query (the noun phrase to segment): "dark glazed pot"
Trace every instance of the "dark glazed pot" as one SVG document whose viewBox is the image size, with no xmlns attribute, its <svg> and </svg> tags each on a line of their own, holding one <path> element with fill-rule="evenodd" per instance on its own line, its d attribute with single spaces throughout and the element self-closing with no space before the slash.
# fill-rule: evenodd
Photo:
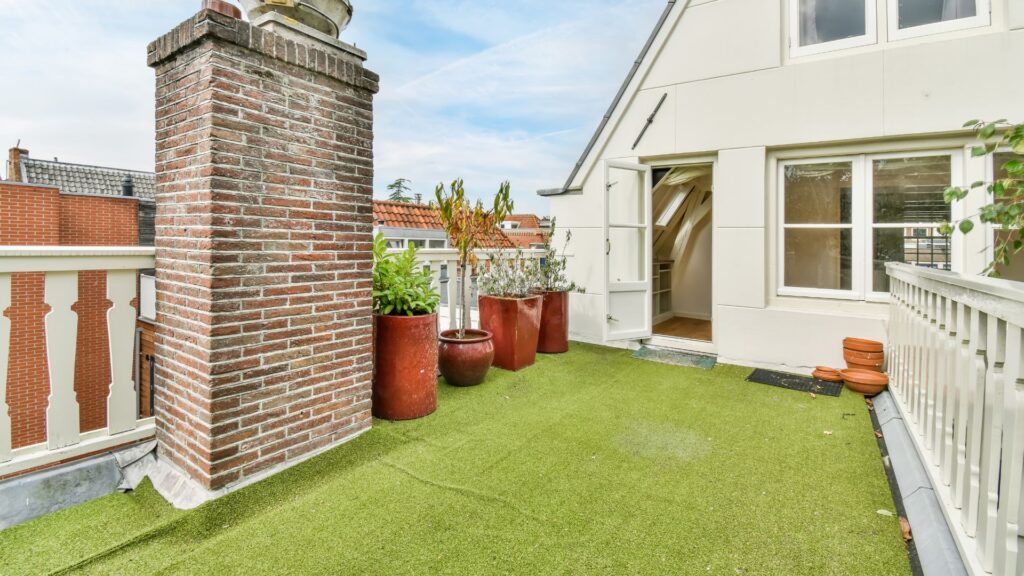
<svg viewBox="0 0 1024 576">
<path fill-rule="evenodd" d="M 423 417 L 435 412 L 437 404 L 438 322 L 436 313 L 426 316 L 375 316 L 374 345 L 374 380 L 372 390 L 372 412 L 376 417 L 388 420 L 409 420 Z"/>
<path fill-rule="evenodd" d="M 542 296 L 543 300 L 537 349 L 537 353 L 550 354 L 558 354 L 567 352 L 569 347 L 568 330 L 568 292 L 562 291 L 544 291 L 538 290 L 534 292 Z"/>
<path fill-rule="evenodd" d="M 483 382 L 493 361 L 495 352 L 492 336 L 488 331 L 467 329 L 465 332 L 466 338 L 459 339 L 459 330 L 448 330 L 441 333 L 439 349 L 439 363 L 440 371 L 446 382 L 451 385 L 461 387 L 475 386 Z"/>
<path fill-rule="evenodd" d="M 480 326 L 493 334 L 495 351 L 494 366 L 512 371 L 516 371 L 534 364 L 536 356 L 543 298 L 539 295 L 525 298 L 500 298 L 482 295 L 479 299 Z"/>
</svg>

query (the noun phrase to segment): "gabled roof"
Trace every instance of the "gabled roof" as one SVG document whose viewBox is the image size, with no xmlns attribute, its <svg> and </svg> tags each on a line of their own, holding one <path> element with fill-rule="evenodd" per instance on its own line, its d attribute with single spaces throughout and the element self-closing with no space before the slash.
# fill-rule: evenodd
<svg viewBox="0 0 1024 576">
<path fill-rule="evenodd" d="M 565 184 L 560 188 L 538 190 L 537 194 L 541 196 L 552 196 L 561 195 L 569 192 L 575 179 L 585 164 L 587 159 L 607 127 L 614 113 L 625 96 L 630 85 L 636 76 L 654 44 L 656 39 L 668 20 L 671 13 L 678 0 L 668 0 L 665 8 L 655 27 L 634 63 L 591 139 L 573 169 Z M 683 3 L 684 10 L 688 3 Z"/>
<path fill-rule="evenodd" d="M 375 226 L 382 227 L 424 230 L 445 230 L 436 209 L 431 206 L 421 204 L 373 200 L 373 218 Z M 483 248 L 494 249 L 512 249 L 517 246 L 500 230 L 496 228 L 487 238 L 482 239 L 481 244 Z"/>
<path fill-rule="evenodd" d="M 77 194 L 89 194 L 122 196 L 122 183 L 126 176 L 131 176 L 135 197 L 151 200 L 155 198 L 155 173 L 68 163 L 39 159 L 23 156 L 20 160 L 22 178 L 26 183 L 48 185 L 59 188 L 62 193 Z"/>
</svg>

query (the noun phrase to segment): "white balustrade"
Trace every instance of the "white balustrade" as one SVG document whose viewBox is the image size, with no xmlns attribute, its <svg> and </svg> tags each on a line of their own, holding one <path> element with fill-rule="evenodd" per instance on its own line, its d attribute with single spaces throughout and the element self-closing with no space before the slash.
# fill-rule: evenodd
<svg viewBox="0 0 1024 576">
<path fill-rule="evenodd" d="M 417 252 L 417 261 L 424 267 L 431 271 L 433 284 L 436 291 L 443 296 L 440 320 L 442 329 L 456 329 L 459 311 L 459 278 L 458 253 L 453 249 L 422 249 Z M 513 249 L 498 250 L 494 249 L 475 250 L 478 266 L 484 265 L 492 259 L 511 260 L 517 258 L 517 252 Z M 543 250 L 535 249 L 521 250 L 522 258 L 529 260 L 540 260 L 543 256 Z M 394 253 L 402 253 L 402 249 L 388 251 Z M 446 271 L 446 275 L 442 277 L 442 266 Z"/>
<path fill-rule="evenodd" d="M 900 264 L 887 265 L 891 283 L 891 305 L 888 348 L 891 391 L 923 459 L 965 561 L 973 574 L 1024 575 L 1020 550 L 1024 452 L 1024 283 L 981 277 L 972 277 Z"/>
<path fill-rule="evenodd" d="M 137 385 L 133 378 L 136 308 L 131 304 L 137 293 L 137 270 L 155 267 L 154 249 L 137 247 L 40 247 L 0 246 L 0 477 L 9 474 L 151 437 L 155 430 L 153 419 L 138 419 Z M 7 391 L 10 360 L 11 339 L 20 336 L 12 332 L 10 320 L 3 313 L 12 306 L 12 280 L 18 273 L 44 272 L 44 302 L 51 308 L 44 318 L 46 358 L 32 359 L 38 362 L 46 361 L 50 381 L 37 383 L 49 388 L 46 412 L 46 441 L 36 445 L 13 447 L 11 418 Z M 74 386 L 79 318 L 71 308 L 78 300 L 78 272 L 88 270 L 107 271 L 107 298 L 113 303 L 107 314 L 111 381 L 107 401 L 107 428 L 82 433 L 80 426 L 79 407 Z"/>
</svg>

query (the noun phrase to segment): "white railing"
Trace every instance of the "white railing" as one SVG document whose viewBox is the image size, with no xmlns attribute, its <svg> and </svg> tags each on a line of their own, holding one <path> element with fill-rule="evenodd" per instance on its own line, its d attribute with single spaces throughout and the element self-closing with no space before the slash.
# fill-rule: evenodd
<svg viewBox="0 0 1024 576">
<path fill-rule="evenodd" d="M 154 249 L 134 247 L 42 247 L 0 246 L 0 477 L 81 455 L 92 453 L 154 436 L 153 418 L 139 419 L 134 371 L 135 361 L 134 349 L 137 312 L 131 302 L 137 295 L 137 270 L 154 267 Z M 12 337 L 11 322 L 3 313 L 12 306 L 12 276 L 28 272 L 45 273 L 43 302 L 51 307 L 44 320 L 46 358 L 32 359 L 48 366 L 48 382 L 38 382 L 38 386 L 48 386 L 49 394 L 45 412 L 46 442 L 12 448 L 12 419 L 7 400 L 8 370 Z M 78 325 L 78 315 L 70 308 L 78 301 L 79 271 L 106 271 L 106 297 L 113 303 L 107 312 L 107 324 L 111 380 L 107 402 L 107 427 L 98 430 L 81 432 L 79 407 L 74 386 Z"/>
<path fill-rule="evenodd" d="M 892 392 L 920 452 L 962 554 L 971 572 L 1016 575 L 1024 573 L 1024 561 L 1020 553 L 1024 448 L 1024 284 L 990 278 L 965 276 L 899 264 L 888 264 L 892 302 L 889 332 L 889 365 Z"/>
<path fill-rule="evenodd" d="M 455 329 L 459 311 L 458 302 L 459 280 L 457 251 L 453 249 L 422 249 L 417 252 L 417 259 L 423 266 L 431 271 L 434 287 L 442 297 L 442 305 L 439 316 L 442 327 Z M 518 256 L 514 249 L 496 250 L 475 250 L 478 263 L 484 265 L 492 259 L 510 260 Z M 533 260 L 540 260 L 544 254 L 542 249 L 521 250 L 523 258 Z M 475 281 L 471 284 L 471 309 L 476 307 L 476 290 Z M 403 250 L 391 250 L 392 253 L 399 253 Z"/>
</svg>

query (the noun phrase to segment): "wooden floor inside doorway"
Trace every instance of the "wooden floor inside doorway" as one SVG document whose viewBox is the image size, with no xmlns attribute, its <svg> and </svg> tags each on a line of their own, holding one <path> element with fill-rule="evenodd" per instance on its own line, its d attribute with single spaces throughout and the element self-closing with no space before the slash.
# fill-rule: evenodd
<svg viewBox="0 0 1024 576">
<path fill-rule="evenodd" d="M 657 335 L 712 342 L 712 323 L 709 321 L 680 317 L 676 317 L 654 326 L 653 332 Z"/>
</svg>

